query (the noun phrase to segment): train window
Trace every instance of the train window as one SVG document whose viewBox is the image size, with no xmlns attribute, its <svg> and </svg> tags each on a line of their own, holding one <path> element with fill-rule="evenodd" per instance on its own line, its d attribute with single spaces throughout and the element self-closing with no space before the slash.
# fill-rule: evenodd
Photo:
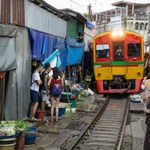
<svg viewBox="0 0 150 150">
<path fill-rule="evenodd" d="M 128 52 L 128 57 L 140 57 L 141 53 L 141 44 L 139 43 L 129 43 L 128 46 L 128 50 L 127 48 Z"/>
<path fill-rule="evenodd" d="M 110 49 L 109 44 L 98 44 L 100 45 L 96 45 L 96 58 L 108 58 L 110 53 Z"/>
<path fill-rule="evenodd" d="M 119 60 L 123 60 L 124 57 L 123 52 L 123 43 L 115 43 L 113 44 L 114 52 L 114 60 L 118 61 Z"/>
</svg>

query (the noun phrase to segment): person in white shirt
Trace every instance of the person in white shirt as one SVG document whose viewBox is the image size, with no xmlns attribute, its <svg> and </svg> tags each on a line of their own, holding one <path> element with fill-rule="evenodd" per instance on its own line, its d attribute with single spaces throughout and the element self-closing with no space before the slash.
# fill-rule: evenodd
<svg viewBox="0 0 150 150">
<path fill-rule="evenodd" d="M 42 83 L 41 79 L 40 78 L 40 73 L 42 70 L 42 64 L 39 62 L 38 62 L 35 70 L 33 74 L 32 75 L 32 81 L 30 90 L 31 98 L 31 103 L 32 101 L 30 116 L 30 121 L 37 121 L 36 117 L 35 119 L 35 114 L 37 110 L 39 98 L 39 87 Z"/>
</svg>

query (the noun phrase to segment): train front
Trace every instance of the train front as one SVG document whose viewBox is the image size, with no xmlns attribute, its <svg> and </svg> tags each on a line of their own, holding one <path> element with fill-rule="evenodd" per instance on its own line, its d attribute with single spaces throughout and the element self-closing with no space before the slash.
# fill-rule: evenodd
<svg viewBox="0 0 150 150">
<path fill-rule="evenodd" d="M 134 32 L 126 31 L 125 32 L 121 31 L 115 31 L 111 32 L 106 32 L 102 34 L 100 34 L 93 38 L 93 50 L 94 70 L 95 78 L 98 92 L 101 93 L 135 93 L 140 91 L 141 83 L 143 78 L 144 64 L 144 44 L 143 37 L 140 35 Z"/>
</svg>

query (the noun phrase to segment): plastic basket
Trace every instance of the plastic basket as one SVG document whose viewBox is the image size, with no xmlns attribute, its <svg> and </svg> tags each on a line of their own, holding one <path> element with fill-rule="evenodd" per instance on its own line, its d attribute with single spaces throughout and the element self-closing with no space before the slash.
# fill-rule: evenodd
<svg viewBox="0 0 150 150">
<path fill-rule="evenodd" d="M 35 143 L 37 136 L 37 129 L 33 127 L 29 127 L 31 128 L 28 128 L 28 130 L 25 135 L 25 143 L 26 145 L 35 144 Z"/>
</svg>

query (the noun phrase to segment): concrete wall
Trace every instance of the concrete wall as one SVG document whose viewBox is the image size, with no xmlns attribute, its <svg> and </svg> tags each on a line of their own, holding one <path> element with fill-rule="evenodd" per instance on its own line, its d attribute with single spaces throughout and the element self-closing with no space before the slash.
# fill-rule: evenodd
<svg viewBox="0 0 150 150">
<path fill-rule="evenodd" d="M 89 42 L 92 42 L 92 32 L 93 34 L 92 29 L 88 28 L 85 23 L 84 28 L 84 37 L 85 47 L 85 51 L 89 51 L 88 46 Z"/>
</svg>

